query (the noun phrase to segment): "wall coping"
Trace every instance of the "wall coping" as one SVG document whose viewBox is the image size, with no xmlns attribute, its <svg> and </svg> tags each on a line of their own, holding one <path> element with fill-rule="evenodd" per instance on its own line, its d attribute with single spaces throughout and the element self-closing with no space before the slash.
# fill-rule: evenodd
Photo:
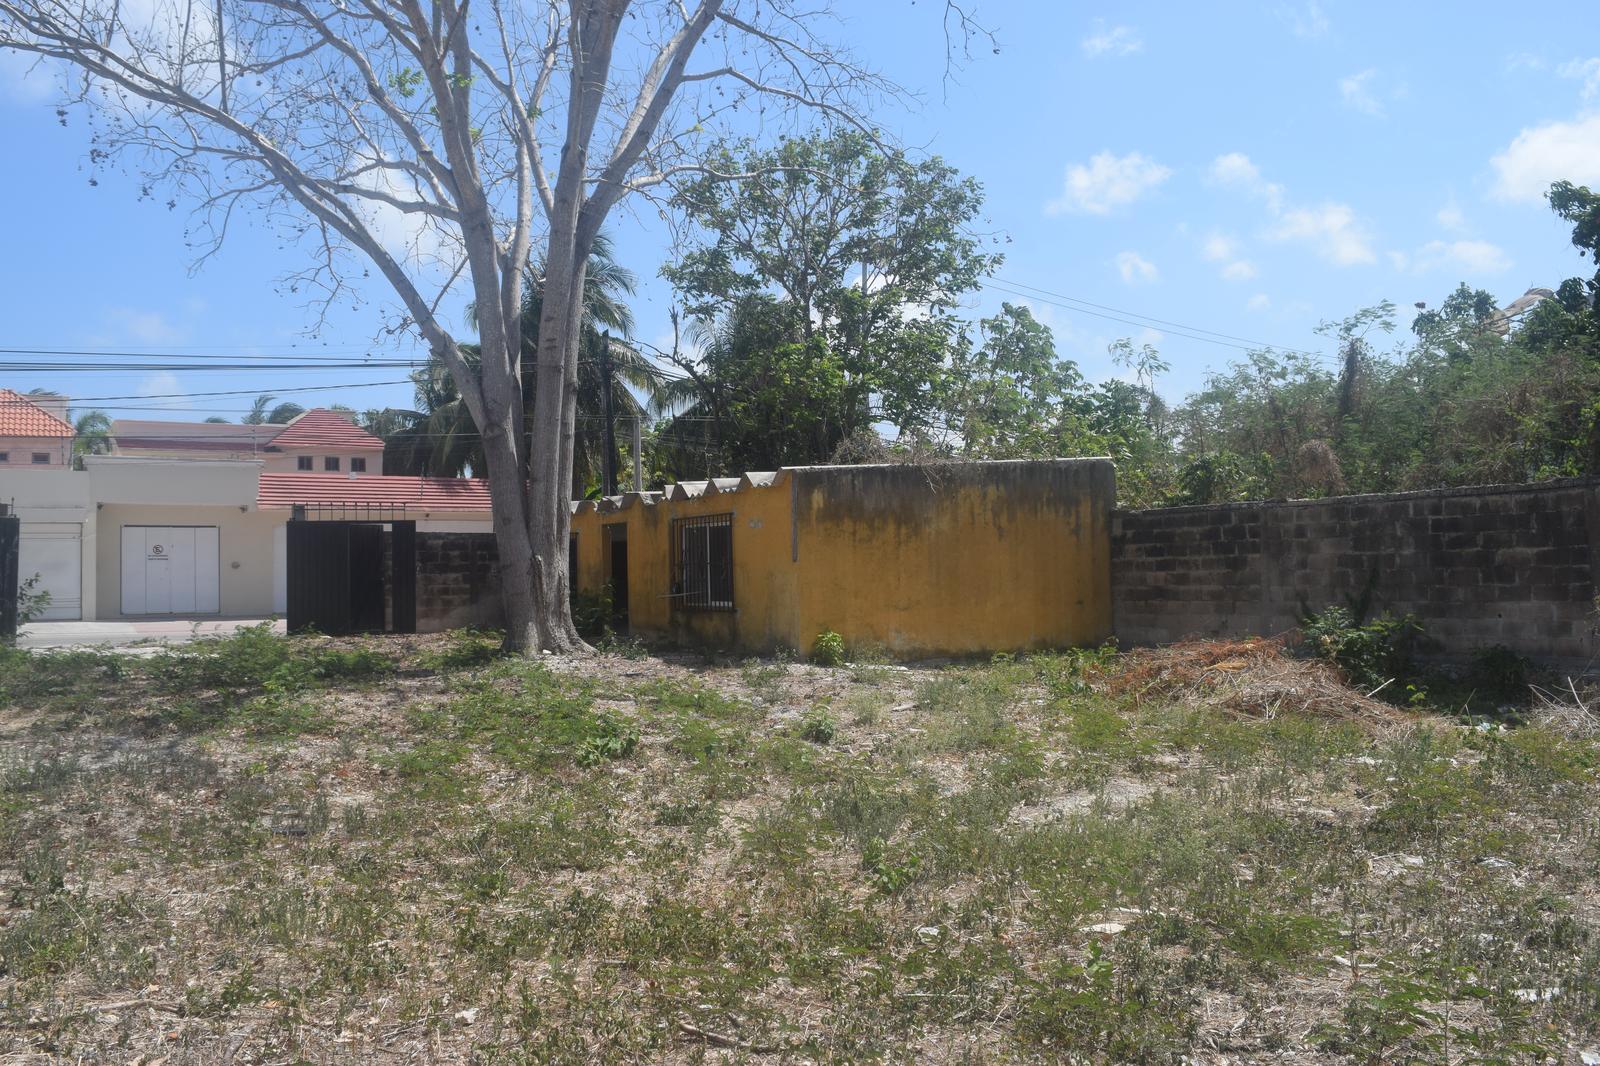
<svg viewBox="0 0 1600 1066">
<path fill-rule="evenodd" d="M 1419 499 L 1542 493 L 1577 488 L 1600 488 L 1600 476 L 1555 479 L 1534 483 L 1479 485 L 1416 490 L 1393 493 L 1375 493 L 1300 499 L 1275 499 L 1132 509 L 1115 509 L 1114 516 L 1147 516 L 1225 510 L 1244 510 L 1289 507 L 1304 508 L 1323 505 L 1351 503 L 1362 504 Z"/>
</svg>

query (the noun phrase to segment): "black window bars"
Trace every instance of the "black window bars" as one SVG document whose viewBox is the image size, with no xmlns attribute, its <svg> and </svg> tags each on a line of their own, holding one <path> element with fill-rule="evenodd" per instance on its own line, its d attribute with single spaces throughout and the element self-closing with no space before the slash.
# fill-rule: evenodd
<svg viewBox="0 0 1600 1066">
<path fill-rule="evenodd" d="M 734 610 L 732 551 L 732 513 L 673 519 L 671 530 L 672 560 L 672 602 L 675 609 L 701 611 L 730 611 Z"/>
</svg>

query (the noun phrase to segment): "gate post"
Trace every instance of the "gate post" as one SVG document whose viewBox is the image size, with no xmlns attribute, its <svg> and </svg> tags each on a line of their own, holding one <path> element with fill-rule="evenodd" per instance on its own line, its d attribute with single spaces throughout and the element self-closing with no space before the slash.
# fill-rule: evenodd
<svg viewBox="0 0 1600 1066">
<path fill-rule="evenodd" d="M 417 575 L 416 552 L 416 521 L 396 521 L 391 523 L 391 553 L 392 627 L 394 633 L 416 633 L 416 597 Z"/>
<path fill-rule="evenodd" d="M 9 640 L 15 638 L 18 629 L 19 585 L 20 518 L 10 512 L 4 505 L 0 505 L 0 639 Z"/>
</svg>

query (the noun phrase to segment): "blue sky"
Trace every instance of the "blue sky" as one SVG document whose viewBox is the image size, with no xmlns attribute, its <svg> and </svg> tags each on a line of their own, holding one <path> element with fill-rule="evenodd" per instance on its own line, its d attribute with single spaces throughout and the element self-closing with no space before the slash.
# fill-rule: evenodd
<svg viewBox="0 0 1600 1066">
<path fill-rule="evenodd" d="M 1141 327 L 1089 315 L 1077 300 L 1276 346 L 1326 350 L 1314 327 L 1387 297 L 1407 312 L 1414 301 L 1436 303 L 1462 280 L 1507 299 L 1587 270 L 1539 193 L 1558 176 L 1600 186 L 1600 15 L 1589 2 L 1543 4 L 1536 18 L 1520 18 L 1500 4 L 1236 3 L 1214 5 L 983 3 L 979 14 L 999 35 L 1000 54 L 980 53 L 946 85 L 936 0 L 844 4 L 841 31 L 858 53 L 922 96 L 919 105 L 878 116 L 904 142 L 941 155 L 985 184 L 990 224 L 1010 239 L 995 287 L 973 298 L 973 315 L 992 312 L 1002 300 L 1027 302 L 1091 379 L 1113 374 L 1104 347 L 1122 335 L 1153 343 L 1173 366 L 1161 389 L 1175 399 L 1242 352 L 1161 327 Z M 415 351 L 380 334 L 384 289 L 374 283 L 363 306 L 338 308 L 313 340 L 304 298 L 278 291 L 277 280 L 304 261 L 266 229 L 245 229 L 195 274 L 183 215 L 114 172 L 90 187 L 84 124 L 71 115 L 63 128 L 42 82 L 0 62 L 0 143 L 5 145 L 6 252 L 0 265 L 5 311 L 0 347 L 86 347 L 230 355 L 302 349 L 322 353 Z M 391 368 L 238 374 L 137 371 L 64 374 L 0 373 L 0 386 L 57 388 L 76 396 L 144 396 L 226 389 L 284 391 L 305 385 L 363 383 L 357 387 L 291 397 L 358 407 L 409 406 L 410 391 Z M 643 341 L 664 342 L 671 294 L 655 273 L 669 251 L 660 223 L 625 212 L 610 225 L 623 259 L 644 282 L 635 308 Z M 238 416 L 248 402 L 235 398 L 115 400 L 92 404 L 128 417 Z M 1020 298 L 1024 286 L 1059 295 Z"/>
</svg>

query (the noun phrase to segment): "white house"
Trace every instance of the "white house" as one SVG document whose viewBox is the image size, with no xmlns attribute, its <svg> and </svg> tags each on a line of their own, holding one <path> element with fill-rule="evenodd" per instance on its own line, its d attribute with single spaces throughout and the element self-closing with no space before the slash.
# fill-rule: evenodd
<svg viewBox="0 0 1600 1066">
<path fill-rule="evenodd" d="M 286 524 L 298 510 L 316 515 L 416 520 L 419 530 L 490 530 L 488 485 L 481 480 L 382 475 L 382 441 L 364 433 L 336 412 L 312 411 L 270 435 L 238 433 L 245 427 L 203 423 L 116 422 L 133 432 L 109 455 L 86 457 L 81 471 L 64 464 L 0 465 L 0 500 L 12 503 L 22 520 L 21 576 L 37 575 L 52 601 L 44 619 L 112 619 L 184 616 L 262 617 L 286 610 Z M 22 437 L 51 427 L 20 407 L 30 401 L 0 389 L 0 440 L 0 451 L 21 446 L 12 441 L 55 438 Z M 331 459 L 338 459 L 338 473 L 326 472 Z M 350 470 L 353 458 L 368 469 Z M 314 469 L 303 472 L 308 456 Z"/>
</svg>

